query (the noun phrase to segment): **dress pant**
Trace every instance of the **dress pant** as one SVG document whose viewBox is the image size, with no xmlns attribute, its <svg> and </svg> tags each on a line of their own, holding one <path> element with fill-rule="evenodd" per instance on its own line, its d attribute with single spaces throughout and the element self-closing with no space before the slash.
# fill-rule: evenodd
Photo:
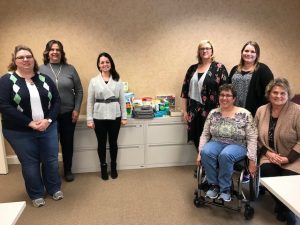
<svg viewBox="0 0 300 225">
<path fill-rule="evenodd" d="M 94 119 L 95 129 L 96 136 L 98 141 L 98 152 L 99 158 L 101 165 L 107 164 L 106 163 L 106 149 L 107 137 L 109 142 L 109 147 L 111 162 L 112 166 L 116 164 L 118 150 L 118 146 L 117 141 L 121 124 L 121 118 L 119 117 L 114 120 L 100 120 Z"/>
<path fill-rule="evenodd" d="M 74 141 L 74 134 L 76 125 L 77 124 L 72 122 L 72 111 L 70 112 L 64 113 L 59 115 L 57 119 L 58 123 L 58 130 L 59 138 L 61 145 L 63 160 L 64 172 L 71 172 L 72 166 L 73 155 Z"/>
</svg>

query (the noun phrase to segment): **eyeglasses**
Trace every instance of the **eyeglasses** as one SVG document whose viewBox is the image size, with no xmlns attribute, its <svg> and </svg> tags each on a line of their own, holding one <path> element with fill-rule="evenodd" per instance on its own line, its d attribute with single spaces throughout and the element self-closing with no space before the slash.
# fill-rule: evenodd
<svg viewBox="0 0 300 225">
<path fill-rule="evenodd" d="M 28 60 L 33 58 L 33 56 L 31 55 L 27 55 L 25 56 L 20 56 L 16 57 L 16 59 L 21 60 L 23 60 L 28 59 Z"/>
<path fill-rule="evenodd" d="M 222 98 L 229 98 L 233 97 L 233 95 L 227 94 L 220 94 L 219 97 Z"/>
<path fill-rule="evenodd" d="M 213 48 L 206 47 L 204 48 L 200 48 L 200 51 L 206 51 L 204 50 L 208 51 L 212 49 Z"/>
</svg>

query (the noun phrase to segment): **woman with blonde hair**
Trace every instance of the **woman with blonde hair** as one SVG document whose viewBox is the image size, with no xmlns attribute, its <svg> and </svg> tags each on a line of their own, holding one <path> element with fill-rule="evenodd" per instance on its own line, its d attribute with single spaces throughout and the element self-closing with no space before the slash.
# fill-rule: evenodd
<svg viewBox="0 0 300 225">
<path fill-rule="evenodd" d="M 188 125 L 188 141 L 193 141 L 195 145 L 196 149 L 198 149 L 199 141 L 207 115 L 210 111 L 218 106 L 218 88 L 223 84 L 228 82 L 228 74 L 225 65 L 214 60 L 214 48 L 210 40 L 202 40 L 198 46 L 197 55 L 198 63 L 190 66 L 186 73 L 182 87 L 182 92 L 181 92 L 183 116 Z"/>
<path fill-rule="evenodd" d="M 300 105 L 297 104 L 290 101 L 291 97 L 291 91 L 289 83 L 285 78 L 277 78 L 269 83 L 266 90 L 266 96 L 269 101 L 269 103 L 258 108 L 255 118 L 258 130 L 258 146 L 260 150 L 260 171 L 261 177 L 300 175 Z M 288 224 L 294 224 L 295 217 L 291 212 L 280 200 L 273 196 L 276 204 L 275 211 L 277 214 L 277 219 L 281 221 L 288 220 Z"/>
</svg>

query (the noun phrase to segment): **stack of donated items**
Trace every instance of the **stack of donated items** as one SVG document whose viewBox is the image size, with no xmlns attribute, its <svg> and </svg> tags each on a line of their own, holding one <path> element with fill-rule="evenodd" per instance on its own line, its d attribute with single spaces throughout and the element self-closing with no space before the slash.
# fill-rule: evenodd
<svg viewBox="0 0 300 225">
<path fill-rule="evenodd" d="M 148 105 L 144 105 L 146 106 L 137 107 L 136 106 L 132 112 L 132 117 L 138 119 L 150 119 L 154 117 L 154 112 L 152 106 Z"/>
<path fill-rule="evenodd" d="M 150 119 L 154 117 L 154 113 L 153 108 L 151 104 L 152 98 L 148 97 L 145 97 L 141 99 L 135 99 L 133 102 L 134 109 L 133 109 L 132 113 L 132 117 L 138 119 Z"/>
</svg>

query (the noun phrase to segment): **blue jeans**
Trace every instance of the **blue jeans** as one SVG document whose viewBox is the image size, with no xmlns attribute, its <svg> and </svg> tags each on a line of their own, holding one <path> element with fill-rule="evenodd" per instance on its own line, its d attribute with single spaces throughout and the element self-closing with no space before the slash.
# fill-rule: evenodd
<svg viewBox="0 0 300 225">
<path fill-rule="evenodd" d="M 45 193 L 45 189 L 51 195 L 60 190 L 61 186 L 61 182 L 59 174 L 58 155 L 58 150 L 57 123 L 53 122 L 46 131 L 42 132 L 37 131 L 25 132 L 3 129 L 3 134 L 14 150 L 21 164 L 23 177 L 25 182 L 26 189 L 29 196 L 32 200 L 44 197 Z"/>
<path fill-rule="evenodd" d="M 201 153 L 201 161 L 204 168 L 206 172 L 207 179 L 209 184 L 219 185 L 220 188 L 220 192 L 225 192 L 230 191 L 231 183 L 231 178 L 233 173 L 233 169 L 234 163 L 241 160 L 246 157 L 247 151 L 245 147 L 235 144 L 228 144 L 220 142 L 214 141 L 210 141 L 205 144 Z"/>
</svg>

